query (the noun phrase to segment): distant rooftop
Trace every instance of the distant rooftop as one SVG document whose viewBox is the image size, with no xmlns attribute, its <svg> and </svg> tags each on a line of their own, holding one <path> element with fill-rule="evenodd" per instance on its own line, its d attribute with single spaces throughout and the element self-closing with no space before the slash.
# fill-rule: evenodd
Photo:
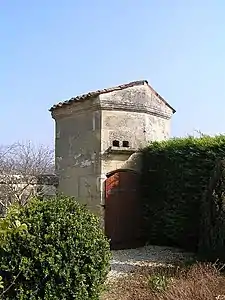
<svg viewBox="0 0 225 300">
<path fill-rule="evenodd" d="M 170 106 L 168 102 L 162 97 L 149 85 L 147 80 L 140 80 L 138 81 L 134 81 L 126 84 L 120 85 L 113 87 L 95 91 L 91 92 L 81 95 L 77 96 L 65 101 L 59 103 L 52 106 L 49 110 L 51 112 L 57 109 L 59 109 L 72 104 L 73 102 L 78 101 L 82 101 L 99 96 L 99 95 L 115 91 L 117 91 L 125 89 L 131 87 L 143 85 L 147 85 L 155 95 L 161 99 L 173 112 L 174 113 L 176 112 L 174 108 Z"/>
</svg>

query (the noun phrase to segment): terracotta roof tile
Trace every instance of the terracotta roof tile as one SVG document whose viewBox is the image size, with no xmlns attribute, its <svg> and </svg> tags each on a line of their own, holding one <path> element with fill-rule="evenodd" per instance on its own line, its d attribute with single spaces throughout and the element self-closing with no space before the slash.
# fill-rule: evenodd
<svg viewBox="0 0 225 300">
<path fill-rule="evenodd" d="M 147 80 L 140 80 L 138 81 L 134 81 L 126 84 L 120 85 L 117 86 L 104 89 L 91 92 L 81 95 L 77 96 L 65 101 L 61 102 L 58 103 L 52 106 L 49 110 L 51 112 L 57 109 L 59 109 L 65 106 L 69 105 L 75 101 L 81 101 L 92 98 L 96 97 L 102 94 L 111 92 L 125 89 L 130 87 L 147 84 L 148 86 L 154 94 L 162 100 L 166 105 L 172 109 L 175 114 L 175 111 L 159 94 L 149 85 Z"/>
</svg>

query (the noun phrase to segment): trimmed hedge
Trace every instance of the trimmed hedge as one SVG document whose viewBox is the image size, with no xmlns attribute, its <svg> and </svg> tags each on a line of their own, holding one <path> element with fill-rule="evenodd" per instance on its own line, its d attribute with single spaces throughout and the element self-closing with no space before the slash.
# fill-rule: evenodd
<svg viewBox="0 0 225 300">
<path fill-rule="evenodd" d="M 84 207 L 80 205 L 72 198 L 58 197 L 60 198 L 42 199 L 33 199 L 24 207 L 19 207 L 8 213 L 6 217 L 7 222 L 13 224 L 15 219 L 26 226 L 27 230 L 17 232 L 10 230 L 4 238 L 4 243 L 0 243 L 0 268 L 3 279 L 6 292 L 3 299 L 9 300 L 14 299 L 22 300 L 41 299 L 51 300 L 62 299 L 75 299 L 79 300 L 92 299 L 98 299 L 100 291 L 108 270 L 110 253 L 109 244 L 104 234 L 100 228 L 98 219 Z M 12 288 L 7 289 L 12 284 Z"/>
<path fill-rule="evenodd" d="M 146 239 L 151 243 L 165 245 L 178 246 L 191 251 L 197 251 L 199 236 L 200 210 L 202 197 L 207 187 L 217 159 L 225 157 L 225 136 L 221 135 L 213 137 L 203 135 L 199 138 L 192 137 L 182 138 L 176 138 L 160 142 L 153 142 L 143 150 L 142 191 L 142 196 L 144 208 L 145 228 Z"/>
<path fill-rule="evenodd" d="M 201 205 L 200 234 L 199 239 L 198 254 L 200 258 L 212 261 L 216 261 L 218 259 L 223 262 L 225 262 L 225 160 L 219 160 L 216 164 L 214 169 L 207 189 L 203 196 Z"/>
</svg>

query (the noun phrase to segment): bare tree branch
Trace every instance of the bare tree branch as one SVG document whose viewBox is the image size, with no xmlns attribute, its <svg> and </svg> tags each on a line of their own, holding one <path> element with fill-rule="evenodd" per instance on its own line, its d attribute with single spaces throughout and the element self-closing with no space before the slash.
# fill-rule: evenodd
<svg viewBox="0 0 225 300">
<path fill-rule="evenodd" d="M 21 205 L 25 204 L 30 196 L 36 193 L 35 187 L 37 184 L 37 180 L 38 176 L 48 174 L 54 174 L 54 151 L 48 147 L 41 145 L 36 145 L 30 142 L 23 143 L 19 142 L 8 146 L 0 146 L 0 213 L 8 208 L 13 203 L 18 201 Z"/>
</svg>

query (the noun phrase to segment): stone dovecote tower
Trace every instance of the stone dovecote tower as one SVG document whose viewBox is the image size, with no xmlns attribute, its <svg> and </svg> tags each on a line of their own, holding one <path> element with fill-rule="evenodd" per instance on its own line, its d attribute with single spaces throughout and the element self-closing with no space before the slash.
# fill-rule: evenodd
<svg viewBox="0 0 225 300">
<path fill-rule="evenodd" d="M 169 138 L 170 134 L 171 118 L 175 110 L 150 86 L 146 80 L 141 80 L 110 88 L 88 93 L 54 105 L 50 110 L 55 122 L 55 151 L 56 173 L 59 178 L 58 190 L 66 195 L 75 196 L 81 202 L 85 203 L 93 211 L 98 213 L 100 208 L 104 203 L 103 183 L 107 173 L 121 167 L 133 153 L 153 140 L 161 140 Z"/>
</svg>

